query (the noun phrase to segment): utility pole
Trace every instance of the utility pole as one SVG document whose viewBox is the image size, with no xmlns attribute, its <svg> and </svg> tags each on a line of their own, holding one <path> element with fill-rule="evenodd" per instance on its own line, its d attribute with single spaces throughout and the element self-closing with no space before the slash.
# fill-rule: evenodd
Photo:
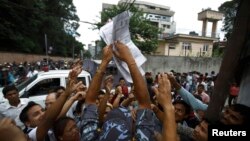
<svg viewBox="0 0 250 141">
<path fill-rule="evenodd" d="M 47 60 L 46 58 L 47 62 L 47 66 L 48 64 L 48 54 L 47 41 L 47 36 L 45 32 L 45 46 L 46 52 L 46 56 Z"/>
</svg>

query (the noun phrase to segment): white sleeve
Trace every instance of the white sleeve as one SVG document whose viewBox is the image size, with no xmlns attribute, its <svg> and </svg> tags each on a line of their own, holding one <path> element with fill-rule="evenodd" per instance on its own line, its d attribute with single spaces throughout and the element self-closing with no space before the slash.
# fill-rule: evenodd
<svg viewBox="0 0 250 141">
<path fill-rule="evenodd" d="M 37 129 L 37 127 L 35 128 L 31 131 L 28 133 L 28 135 L 31 140 L 32 141 L 37 141 L 36 133 Z"/>
</svg>

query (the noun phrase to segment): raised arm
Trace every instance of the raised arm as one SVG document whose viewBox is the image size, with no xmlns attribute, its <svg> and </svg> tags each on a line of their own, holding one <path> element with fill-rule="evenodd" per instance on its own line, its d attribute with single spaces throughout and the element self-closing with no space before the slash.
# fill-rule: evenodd
<svg viewBox="0 0 250 141">
<path fill-rule="evenodd" d="M 145 109 L 144 108 L 150 109 L 150 100 L 146 84 L 144 80 L 142 75 L 141 74 L 133 57 L 128 47 L 119 41 L 115 43 L 115 44 L 117 51 L 114 52 L 115 56 L 121 60 L 127 63 L 129 69 L 133 82 L 134 86 L 135 94 L 134 94 L 136 98 L 137 99 L 139 104 L 139 108 Z"/>
<path fill-rule="evenodd" d="M 57 118 L 58 120 L 61 116 L 62 117 L 66 116 L 67 113 L 74 102 L 78 100 L 79 97 L 85 97 L 86 93 L 87 92 L 81 91 L 78 92 L 67 100 L 62 109 L 58 117 Z"/>
<path fill-rule="evenodd" d="M 86 105 L 86 107 L 84 110 L 83 119 L 81 123 L 82 130 L 81 133 L 82 133 L 81 140 L 88 141 L 96 140 L 98 139 L 97 130 L 99 122 L 98 118 L 99 118 L 98 114 L 97 109 L 96 103 L 95 103 L 99 93 L 99 91 L 101 87 L 102 79 L 104 75 L 106 68 L 108 65 L 108 64 L 112 58 L 112 50 L 111 45 L 110 45 L 103 48 L 103 57 L 102 61 L 91 82 L 89 88 L 87 92 L 85 101 Z"/>
<path fill-rule="evenodd" d="M 134 86 L 134 94 L 138 102 L 139 106 L 139 108 L 136 113 L 136 131 L 135 135 L 137 140 L 154 140 L 154 128 L 155 124 L 153 118 L 154 120 L 154 115 L 150 105 L 151 104 L 146 84 L 143 78 L 130 51 L 128 47 L 120 42 L 116 42 L 115 45 L 117 50 L 113 53 L 117 56 L 116 57 L 123 61 L 127 63 L 130 73 L 131 74 Z"/>
<path fill-rule="evenodd" d="M 158 76 L 159 87 L 158 88 L 154 88 L 154 91 L 156 95 L 156 97 L 158 101 L 161 105 L 163 107 L 164 115 L 163 125 L 162 138 L 165 141 L 177 141 L 178 136 L 177 135 L 177 126 L 175 120 L 175 112 L 173 104 L 172 106 L 171 89 L 171 85 L 167 75 L 163 73 L 159 75 Z"/>
<path fill-rule="evenodd" d="M 77 83 L 76 79 L 79 74 L 81 73 L 82 69 L 82 67 L 80 61 L 77 62 L 77 63 L 72 70 L 71 70 L 69 74 L 69 78 L 65 92 L 61 95 L 60 96 L 57 100 L 45 113 L 44 118 L 39 125 L 38 125 L 36 134 L 37 136 L 37 141 L 43 141 L 48 131 L 53 125 L 58 115 L 59 115 L 64 104 L 72 92 L 76 90 L 76 88 L 80 86 L 82 83 L 81 81 Z"/>
<path fill-rule="evenodd" d="M 105 90 L 106 92 L 103 98 L 100 102 L 99 106 L 98 107 L 99 121 L 101 125 L 104 121 L 104 117 L 106 110 L 108 99 L 109 101 L 110 92 L 112 88 L 113 84 L 110 80 L 106 80 L 104 83 L 105 87 Z"/>
<path fill-rule="evenodd" d="M 96 100 L 98 96 L 98 93 L 101 87 L 102 79 L 105 73 L 106 68 L 111 60 L 113 55 L 112 54 L 112 49 L 111 45 L 104 47 L 103 50 L 103 58 L 101 64 L 100 64 L 98 69 L 97 69 L 96 73 L 93 78 L 90 85 L 86 95 L 86 101 L 84 101 L 88 104 L 95 104 Z"/>
<path fill-rule="evenodd" d="M 177 82 L 176 81 L 174 77 L 170 75 L 168 75 L 168 77 L 170 81 L 173 86 L 181 96 L 183 100 L 189 104 L 194 110 L 206 110 L 208 106 L 209 105 L 205 104 L 201 101 L 194 97 L 193 94 L 192 94 L 186 90 Z"/>
</svg>

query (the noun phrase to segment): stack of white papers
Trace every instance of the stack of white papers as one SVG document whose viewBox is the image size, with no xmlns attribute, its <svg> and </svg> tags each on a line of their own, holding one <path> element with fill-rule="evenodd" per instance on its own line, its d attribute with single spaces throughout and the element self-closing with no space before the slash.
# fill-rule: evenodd
<svg viewBox="0 0 250 141">
<path fill-rule="evenodd" d="M 142 75 L 146 74 L 145 73 L 141 66 L 144 62 L 145 64 L 146 59 L 142 54 L 141 52 L 135 45 L 132 41 L 130 36 L 129 27 L 129 22 L 131 15 L 132 14 L 128 11 L 125 11 L 120 14 L 116 16 L 108 23 L 102 27 L 101 26 L 100 33 L 99 33 L 102 38 L 105 42 L 107 44 L 111 44 L 115 42 L 113 41 L 120 41 L 126 45 L 127 45 L 131 52 Z M 114 56 L 113 59 L 118 69 L 122 75 L 129 83 L 133 83 L 128 67 L 126 63 L 118 59 Z M 114 51 L 116 49 L 114 45 L 113 47 Z"/>
</svg>

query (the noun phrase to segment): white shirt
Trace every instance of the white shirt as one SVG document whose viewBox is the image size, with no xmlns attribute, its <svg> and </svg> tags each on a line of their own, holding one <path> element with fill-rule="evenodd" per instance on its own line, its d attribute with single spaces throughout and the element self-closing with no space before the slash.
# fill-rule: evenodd
<svg viewBox="0 0 250 141">
<path fill-rule="evenodd" d="M 29 71 L 26 77 L 28 77 L 28 78 L 33 76 L 39 72 L 36 70 L 33 71 Z"/>
<path fill-rule="evenodd" d="M 35 128 L 31 131 L 28 133 L 29 138 L 33 141 L 37 141 L 37 137 L 35 136 L 37 136 L 36 131 L 37 133 L 37 127 Z M 56 139 L 52 130 L 49 130 L 48 132 L 49 140 L 52 141 L 56 141 Z"/>
<path fill-rule="evenodd" d="M 4 116 L 4 117 L 8 117 L 14 120 L 15 120 L 17 126 L 21 127 L 23 130 L 25 126 L 24 125 L 21 121 L 20 122 L 19 116 L 24 107 L 28 104 L 29 100 L 30 99 L 25 98 L 21 98 L 20 101 L 20 103 L 16 106 L 18 107 L 12 106 L 7 102 L 0 105 L 0 114 Z"/>
</svg>

